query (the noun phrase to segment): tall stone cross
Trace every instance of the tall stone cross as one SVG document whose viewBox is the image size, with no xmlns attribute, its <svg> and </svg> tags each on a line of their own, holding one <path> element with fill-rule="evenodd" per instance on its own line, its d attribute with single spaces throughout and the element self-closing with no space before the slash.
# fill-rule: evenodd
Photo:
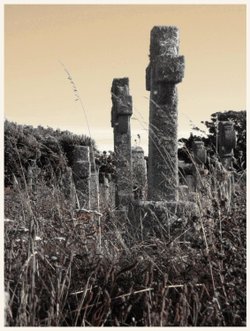
<svg viewBox="0 0 250 331">
<path fill-rule="evenodd" d="M 178 123 L 177 104 L 178 100 L 176 84 L 181 82 L 184 75 L 184 57 L 178 55 L 179 51 L 179 33 L 177 28 L 173 26 L 156 26 L 151 30 L 150 53 L 150 63 L 146 70 L 146 89 L 150 91 L 150 107 L 149 130 L 149 144 L 148 167 L 148 200 L 159 201 L 163 200 L 170 201 L 174 201 L 178 200 L 178 152 L 177 129 Z"/>
<path fill-rule="evenodd" d="M 111 90 L 113 104 L 111 114 L 111 122 L 114 132 L 114 150 L 116 158 L 116 207 L 120 209 L 125 209 L 127 208 L 132 197 L 132 164 L 131 141 L 130 118 L 132 114 L 132 98 L 129 94 L 129 82 L 128 78 L 123 78 L 119 79 L 114 79 Z"/>
</svg>

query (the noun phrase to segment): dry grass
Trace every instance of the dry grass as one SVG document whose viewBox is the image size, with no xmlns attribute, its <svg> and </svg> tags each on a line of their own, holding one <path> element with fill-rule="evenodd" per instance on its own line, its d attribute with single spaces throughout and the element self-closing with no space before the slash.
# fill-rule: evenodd
<svg viewBox="0 0 250 331">
<path fill-rule="evenodd" d="M 76 210 L 62 188 L 61 182 L 67 163 L 62 152 L 63 146 L 56 147 L 61 153 L 51 153 L 54 141 L 45 149 L 46 161 L 45 174 L 37 178 L 34 187 L 27 184 L 27 170 L 24 161 L 27 149 L 13 149 L 12 139 L 6 152 L 12 153 L 9 161 L 13 167 L 8 173 L 8 183 L 12 181 L 13 169 L 18 169 L 18 178 L 14 177 L 14 184 L 5 188 L 5 291 L 10 294 L 6 311 L 6 317 L 8 326 L 242 326 L 246 325 L 246 186 L 244 173 L 237 175 L 234 195 L 228 194 L 229 190 L 227 172 L 222 176 L 211 172 L 207 175 L 199 176 L 196 201 L 200 209 L 200 218 L 190 219 L 187 215 L 183 215 L 181 222 L 172 215 L 173 229 L 169 230 L 168 226 L 161 223 L 157 217 L 152 220 L 152 225 L 157 224 L 160 235 L 144 236 L 142 231 L 143 219 L 124 219 L 107 207 L 100 218 L 86 212 L 80 212 Z M 29 152 L 34 150 L 29 136 Z M 60 159 L 64 160 L 63 167 L 58 166 Z M 73 140 L 69 137 L 66 146 Z M 56 172 L 55 168 L 63 171 Z M 99 242 L 101 232 L 101 246 Z M 42 150 L 38 144 L 38 150 Z"/>
<path fill-rule="evenodd" d="M 246 322 L 246 281 L 245 277 L 246 255 L 246 235 L 245 188 L 244 183 L 236 185 L 236 194 L 233 207 L 229 213 L 225 213 L 221 204 L 216 206 L 213 213 L 207 209 L 203 209 L 203 215 L 192 227 L 179 228 L 179 232 L 170 240 L 163 240 L 152 236 L 142 240 L 140 234 L 133 232 L 133 222 L 122 223 L 108 211 L 102 216 L 102 251 L 97 250 L 96 229 L 96 222 L 90 215 L 76 212 L 58 188 L 54 186 L 49 188 L 42 182 L 37 184 L 36 193 L 18 185 L 14 188 L 5 188 L 5 288 L 10 297 L 7 312 L 7 322 L 11 326 L 243 326 Z"/>
</svg>

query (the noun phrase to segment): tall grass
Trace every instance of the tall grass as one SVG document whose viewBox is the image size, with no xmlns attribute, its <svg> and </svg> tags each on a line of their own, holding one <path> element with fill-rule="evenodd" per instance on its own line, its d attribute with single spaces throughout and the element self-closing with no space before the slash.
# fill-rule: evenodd
<svg viewBox="0 0 250 331">
<path fill-rule="evenodd" d="M 171 233 L 171 241 L 167 231 L 162 230 L 161 238 L 154 237 L 142 238 L 132 219 L 124 224 L 108 209 L 101 218 L 102 234 L 102 255 L 98 249 L 98 245 L 93 236 L 96 226 L 87 213 L 75 211 L 58 186 L 48 187 L 44 181 L 37 182 L 36 193 L 18 183 L 15 188 L 7 188 L 5 194 L 5 288 L 10 296 L 7 312 L 7 321 L 10 326 L 213 326 L 244 325 L 246 320 L 245 311 L 245 259 L 246 255 L 245 216 L 245 185 L 237 185 L 234 208 L 226 215 L 223 205 L 216 205 L 213 211 L 204 208 L 202 217 L 194 222 L 190 220 L 186 225 Z"/>
<path fill-rule="evenodd" d="M 195 198 L 200 212 L 198 217 L 191 219 L 186 213 L 179 220 L 172 211 L 168 211 L 168 222 L 164 222 L 154 213 L 141 215 L 140 219 L 131 217 L 125 220 L 110 208 L 106 208 L 96 219 L 92 217 L 91 211 L 77 210 L 59 184 L 62 180 L 67 163 L 62 171 L 56 172 L 54 164 L 58 165 L 57 151 L 62 149 L 57 146 L 55 151 L 47 156 L 56 161 L 46 163 L 45 171 L 50 177 L 39 175 L 34 186 L 28 184 L 27 169 L 24 161 L 27 151 L 16 147 L 11 163 L 15 181 L 6 181 L 5 196 L 5 291 L 10 294 L 6 311 L 6 323 L 10 326 L 244 326 L 246 322 L 246 185 L 243 174 L 236 181 L 233 204 L 229 201 L 231 208 L 227 208 L 225 197 L 221 192 L 229 189 L 221 187 L 229 181 L 211 170 L 207 174 L 196 168 L 198 182 Z M 159 142 L 154 128 L 149 128 L 156 147 Z M 149 235 L 144 235 L 147 220 L 151 221 L 151 231 Z M 101 241 L 96 240 L 96 233 L 102 234 Z M 172 162 L 168 155 L 164 155 L 165 162 Z M 51 142 L 49 149 L 53 151 L 56 144 Z M 184 198 L 191 201 L 191 193 Z"/>
</svg>

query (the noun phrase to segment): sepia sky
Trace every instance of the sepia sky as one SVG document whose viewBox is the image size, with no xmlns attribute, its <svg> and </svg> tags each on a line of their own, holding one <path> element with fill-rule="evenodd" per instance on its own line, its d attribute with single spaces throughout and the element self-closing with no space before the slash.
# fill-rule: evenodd
<svg viewBox="0 0 250 331">
<path fill-rule="evenodd" d="M 88 135 L 87 117 L 91 135 L 96 141 L 99 148 L 109 150 L 113 148 L 113 133 L 110 125 L 111 99 L 110 91 L 113 78 L 130 77 L 130 93 L 133 98 L 133 116 L 131 120 L 134 144 L 137 134 L 141 134 L 141 142 L 136 141 L 147 150 L 147 132 L 149 112 L 149 93 L 145 88 L 145 70 L 148 64 L 150 31 L 154 25 L 176 25 L 180 31 L 180 55 L 184 55 L 186 66 L 184 80 L 178 85 L 179 101 L 179 137 L 186 136 L 192 123 L 201 127 L 200 121 L 209 119 L 210 114 L 217 111 L 246 109 L 246 5 L 85 5 L 5 5 L 4 16 L 5 20 L 4 41 L 5 62 L 4 66 L 5 74 L 4 78 L 5 118 L 21 124 L 42 125 Z M 71 85 L 60 62 L 64 64 L 71 74 L 80 94 L 86 114 L 85 115 L 79 102 L 75 100 Z"/>
</svg>

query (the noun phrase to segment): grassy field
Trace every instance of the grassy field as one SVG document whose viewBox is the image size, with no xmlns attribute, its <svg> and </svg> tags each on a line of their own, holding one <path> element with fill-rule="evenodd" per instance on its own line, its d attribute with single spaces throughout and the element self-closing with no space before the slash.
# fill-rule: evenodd
<svg viewBox="0 0 250 331">
<path fill-rule="evenodd" d="M 6 323 L 10 326 L 246 326 L 246 191 L 245 172 L 237 174 L 235 180 L 235 191 L 229 202 L 223 193 L 225 180 L 214 176 L 210 173 L 201 178 L 201 185 L 196 197 L 200 212 L 199 217 L 191 219 L 185 214 L 181 219 L 172 221 L 179 224 L 174 231 L 169 232 L 167 225 L 161 224 L 162 232 L 160 236 L 143 237 L 137 227 L 143 220 L 129 219 L 124 222 L 109 208 L 101 210 L 100 225 L 93 213 L 76 210 L 59 184 L 63 172 L 54 172 L 58 165 L 57 151 L 50 153 L 43 147 L 48 160 L 44 159 L 47 171 L 46 177 L 40 174 L 32 188 L 26 181 L 26 168 L 22 161 L 28 149 L 21 149 L 22 157 L 13 156 L 12 162 L 19 162 L 20 176 L 11 180 L 8 173 L 5 189 L 5 218 L 4 222 L 5 256 L 4 274 L 5 278 L 5 290 L 8 295 L 6 306 Z M 11 144 L 5 152 L 11 151 Z M 62 162 L 65 153 L 60 154 Z M 18 168 L 18 164 L 12 166 Z"/>
</svg>

